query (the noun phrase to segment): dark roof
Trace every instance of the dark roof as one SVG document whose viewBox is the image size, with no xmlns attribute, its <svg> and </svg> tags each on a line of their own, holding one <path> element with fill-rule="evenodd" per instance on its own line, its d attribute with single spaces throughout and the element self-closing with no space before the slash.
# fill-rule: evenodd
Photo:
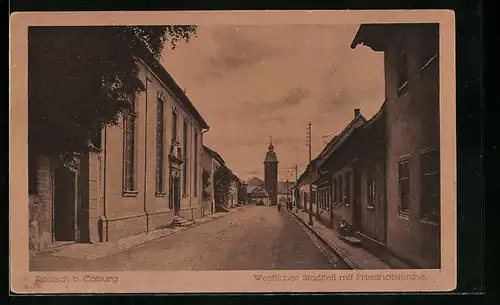
<svg viewBox="0 0 500 305">
<path fill-rule="evenodd" d="M 391 40 L 396 35 L 398 31 L 410 28 L 431 28 L 436 27 L 437 23 L 428 23 L 424 24 L 420 23 L 399 23 L 397 24 L 362 24 L 359 28 L 351 44 L 351 48 L 355 48 L 357 45 L 361 44 L 365 45 L 369 47 L 375 51 L 384 51 L 387 45 Z"/>
<path fill-rule="evenodd" d="M 267 191 L 261 187 L 257 187 L 251 192 L 250 196 L 253 198 L 264 198 L 269 197 L 269 195 Z"/>
<path fill-rule="evenodd" d="M 363 128 L 367 128 L 371 127 L 371 125 L 375 123 L 379 120 L 382 119 L 385 114 L 386 102 L 386 100 L 385 99 L 383 103 L 375 115 L 366 122 L 363 126 Z"/>
<path fill-rule="evenodd" d="M 236 181 L 237 183 L 241 183 L 241 181 L 237 175 L 235 174 L 230 170 L 231 172 L 231 176 L 235 182 Z"/>
<path fill-rule="evenodd" d="M 187 96 L 174 79 L 161 64 L 158 60 L 156 60 L 142 43 L 136 44 L 141 50 L 139 51 L 141 54 L 140 58 L 160 79 L 174 94 L 178 98 L 182 105 L 188 109 L 189 111 L 195 118 L 202 128 L 208 129 L 209 127 L 207 123 Z"/>
<path fill-rule="evenodd" d="M 266 157 L 264 163 L 268 163 L 269 162 L 273 163 L 273 162 L 277 163 L 278 162 L 276 154 L 274 151 L 269 151 L 266 153 Z"/>
<path fill-rule="evenodd" d="M 305 179 L 308 175 L 309 174 L 310 164 L 308 164 L 306 168 L 302 173 L 297 180 L 297 183 L 299 183 Z"/>
<path fill-rule="evenodd" d="M 257 177 L 252 177 L 252 178 L 248 180 L 247 184 L 250 185 L 257 185 L 255 186 L 261 185 L 264 181 L 260 179 Z"/>
<path fill-rule="evenodd" d="M 263 185 L 264 183 L 264 181 L 256 177 L 252 177 L 254 178 L 249 179 L 247 183 L 247 193 L 251 193 L 252 191 L 258 187 Z"/>
<path fill-rule="evenodd" d="M 366 120 L 360 113 L 360 115 L 352 119 L 347 126 L 343 129 L 339 135 L 334 137 L 325 147 L 316 159 L 320 159 L 318 158 L 321 157 L 321 159 L 318 165 L 321 165 L 322 161 L 330 156 L 335 149 L 350 132 L 358 126 L 363 124 L 367 121 Z"/>
<path fill-rule="evenodd" d="M 223 158 L 214 150 L 210 148 L 205 145 L 203 145 L 203 148 L 210 153 L 212 157 L 218 161 L 221 165 L 225 165 L 225 162 Z"/>
</svg>

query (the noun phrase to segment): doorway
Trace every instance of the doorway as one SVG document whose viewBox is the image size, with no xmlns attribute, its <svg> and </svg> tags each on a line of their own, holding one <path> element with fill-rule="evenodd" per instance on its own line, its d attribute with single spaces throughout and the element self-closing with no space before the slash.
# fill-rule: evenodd
<svg viewBox="0 0 500 305">
<path fill-rule="evenodd" d="M 64 242 L 75 241 L 79 238 L 78 229 L 78 216 L 79 193 L 78 182 L 78 172 L 75 170 L 62 165 L 56 168 L 54 172 L 54 184 L 53 217 L 53 236 L 54 242 Z"/>
<path fill-rule="evenodd" d="M 176 174 L 173 178 L 173 205 L 174 215 L 179 215 L 180 207 L 180 177 L 177 175 Z"/>
</svg>

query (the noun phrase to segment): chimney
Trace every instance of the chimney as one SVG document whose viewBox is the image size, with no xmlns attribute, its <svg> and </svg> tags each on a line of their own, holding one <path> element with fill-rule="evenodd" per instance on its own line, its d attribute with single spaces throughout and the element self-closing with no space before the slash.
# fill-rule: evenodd
<svg viewBox="0 0 500 305">
<path fill-rule="evenodd" d="M 354 116 L 356 119 L 359 115 L 360 117 L 360 110 L 361 109 L 358 108 L 354 109 Z"/>
</svg>

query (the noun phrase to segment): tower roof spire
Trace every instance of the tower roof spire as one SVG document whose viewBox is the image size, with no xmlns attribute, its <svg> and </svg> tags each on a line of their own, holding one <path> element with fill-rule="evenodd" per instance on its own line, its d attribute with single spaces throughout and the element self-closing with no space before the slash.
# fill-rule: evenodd
<svg viewBox="0 0 500 305">
<path fill-rule="evenodd" d="M 269 142 L 268 152 L 266 153 L 266 157 L 264 163 L 277 163 L 278 161 L 276 155 L 276 154 L 274 151 L 274 146 L 272 143 L 272 138 L 270 135 L 269 140 L 270 144 Z"/>
</svg>

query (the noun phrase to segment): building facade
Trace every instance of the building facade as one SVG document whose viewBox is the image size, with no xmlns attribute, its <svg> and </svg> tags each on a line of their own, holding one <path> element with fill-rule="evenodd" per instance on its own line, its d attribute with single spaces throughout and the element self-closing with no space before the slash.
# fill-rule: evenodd
<svg viewBox="0 0 500 305">
<path fill-rule="evenodd" d="M 439 109 L 439 24 L 367 24 L 361 26 L 354 39 L 351 48 L 363 43 L 375 51 L 384 52 L 385 70 L 386 114 L 386 163 L 383 167 L 386 172 L 387 228 L 385 243 L 387 248 L 414 265 L 424 268 L 440 268 L 440 144 Z"/>
<path fill-rule="evenodd" d="M 139 75 L 147 89 L 131 101 L 134 112 L 124 114 L 120 126 L 106 126 L 102 132 L 102 151 L 100 169 L 101 201 L 97 213 L 98 217 L 100 241 L 109 241 L 157 229 L 169 225 L 175 215 L 192 220 L 203 216 L 202 191 L 202 159 L 203 133 L 208 130 L 208 126 L 189 99 L 163 67 L 155 63 L 148 64 L 139 59 L 140 70 Z"/>
<path fill-rule="evenodd" d="M 293 201 L 293 193 L 294 183 L 289 181 L 281 181 L 279 182 L 278 183 L 278 190 L 277 195 L 278 203 L 282 204 L 282 206 L 286 205 L 288 203 Z"/>
<path fill-rule="evenodd" d="M 265 189 L 265 188 L 259 186 L 252 190 L 252 191 L 249 196 L 250 197 L 250 201 L 252 204 L 259 205 L 270 206 L 271 204 L 270 196 L 269 195 Z"/>
<path fill-rule="evenodd" d="M 265 172 L 264 183 L 265 189 L 269 195 L 270 199 L 271 205 L 277 205 L 278 201 L 278 163 L 279 163 L 271 140 L 268 149 L 264 162 L 264 174 Z"/>
<path fill-rule="evenodd" d="M 326 226 L 337 229 L 341 220 L 343 220 L 352 225 L 354 216 L 355 205 L 358 193 L 355 185 L 359 185 L 359 176 L 356 164 L 358 158 L 359 146 L 359 142 L 356 137 L 356 130 L 366 122 L 365 118 L 361 114 L 360 109 L 355 109 L 353 118 L 340 134 L 334 137 L 324 148 L 317 158 L 317 177 L 313 182 L 316 186 L 318 190 L 317 195 L 317 206 L 316 215 Z"/>
<path fill-rule="evenodd" d="M 215 190 L 216 181 L 215 180 L 215 173 L 220 167 L 225 165 L 224 159 L 215 151 L 207 146 L 203 145 L 203 149 L 202 153 L 203 157 L 203 168 L 206 173 L 209 183 L 208 187 L 205 188 L 204 193 L 205 195 L 203 199 L 204 214 L 206 215 L 215 213 L 216 209 L 215 196 L 216 191 Z"/>
<path fill-rule="evenodd" d="M 230 186 L 230 194 L 228 200 L 228 206 L 232 208 L 240 204 L 239 200 L 240 198 L 240 190 L 241 184 L 240 180 L 237 176 L 233 174 Z"/>
<path fill-rule="evenodd" d="M 317 212 L 316 197 L 316 186 L 312 183 L 316 178 L 317 174 L 316 170 L 317 160 L 318 156 L 309 163 L 304 171 L 297 180 L 297 188 L 296 186 L 298 197 L 298 207 L 306 212 L 312 211 L 313 213 Z"/>
</svg>

